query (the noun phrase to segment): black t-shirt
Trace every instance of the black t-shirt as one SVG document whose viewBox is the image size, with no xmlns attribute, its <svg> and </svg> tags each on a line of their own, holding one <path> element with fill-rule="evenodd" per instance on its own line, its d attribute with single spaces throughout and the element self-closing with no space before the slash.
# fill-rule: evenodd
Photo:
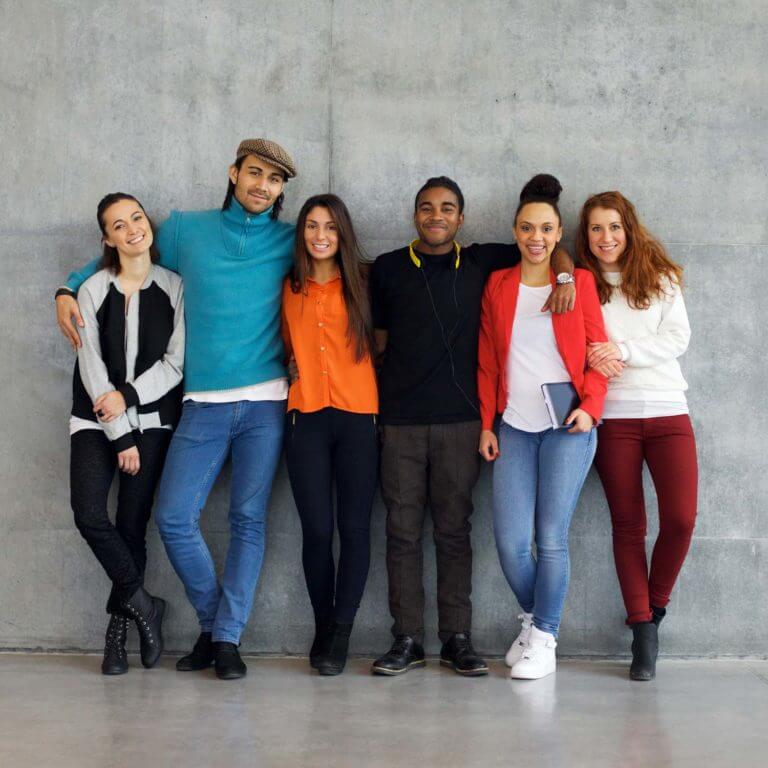
<svg viewBox="0 0 768 768">
<path fill-rule="evenodd" d="M 452 423 L 479 419 L 476 373 L 481 300 L 486 280 L 492 271 L 513 266 L 520 261 L 517 245 L 499 244 L 475 244 L 461 249 L 460 267 L 455 269 L 455 252 L 440 257 L 418 253 L 423 267 L 417 267 L 410 258 L 407 247 L 379 256 L 372 267 L 370 279 L 374 327 L 388 332 L 387 346 L 379 376 L 380 418 L 384 424 L 423 424 Z"/>
</svg>

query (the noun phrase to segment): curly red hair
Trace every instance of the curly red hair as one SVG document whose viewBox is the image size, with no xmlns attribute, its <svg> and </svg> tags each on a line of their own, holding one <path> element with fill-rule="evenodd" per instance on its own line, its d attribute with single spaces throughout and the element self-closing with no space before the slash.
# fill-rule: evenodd
<svg viewBox="0 0 768 768">
<path fill-rule="evenodd" d="M 638 309 L 647 309 L 653 299 L 663 294 L 666 280 L 682 286 L 682 268 L 670 259 L 664 247 L 640 222 L 633 204 L 618 191 L 608 191 L 594 195 L 587 199 L 581 210 L 576 238 L 576 255 L 582 265 L 594 274 L 601 304 L 607 303 L 610 299 L 613 287 L 603 275 L 600 263 L 589 248 L 588 230 L 590 212 L 596 208 L 615 210 L 620 215 L 626 236 L 626 247 L 621 259 L 621 290 L 632 307 Z"/>
</svg>

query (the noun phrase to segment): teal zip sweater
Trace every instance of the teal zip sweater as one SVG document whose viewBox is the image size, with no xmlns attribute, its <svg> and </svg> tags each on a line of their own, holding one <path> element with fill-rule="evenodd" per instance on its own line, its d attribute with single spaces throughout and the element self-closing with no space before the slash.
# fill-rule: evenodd
<svg viewBox="0 0 768 768">
<path fill-rule="evenodd" d="M 271 219 L 269 210 L 261 214 L 249 214 L 234 198 L 226 211 L 174 212 L 154 233 L 161 265 L 180 274 L 184 282 L 186 334 L 184 389 L 189 392 L 228 389 L 256 384 L 285 376 L 283 343 L 280 334 L 280 315 L 282 283 L 292 264 L 295 230 L 293 225 Z M 68 277 L 67 286 L 74 291 L 99 268 L 98 258 Z"/>
</svg>

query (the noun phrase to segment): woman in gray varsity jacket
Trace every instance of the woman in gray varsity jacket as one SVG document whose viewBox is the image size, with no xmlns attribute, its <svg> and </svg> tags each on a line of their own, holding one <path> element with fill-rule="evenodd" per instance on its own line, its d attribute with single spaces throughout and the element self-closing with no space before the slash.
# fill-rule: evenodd
<svg viewBox="0 0 768 768">
<path fill-rule="evenodd" d="M 101 200 L 97 214 L 104 245 L 102 268 L 82 285 L 76 298 L 84 321 L 73 381 L 73 406 L 70 421 L 71 447 L 71 500 L 76 525 L 113 584 L 106 611 L 111 614 L 107 631 L 102 673 L 121 674 L 128 670 L 125 643 L 129 620 L 135 620 L 139 633 L 142 664 L 149 669 L 158 661 L 163 648 L 161 629 L 165 601 L 146 592 L 143 585 L 146 556 L 145 536 L 155 489 L 161 474 L 167 448 L 181 410 L 184 345 L 183 295 L 181 277 L 155 264 L 152 225 L 139 201 L 129 195 L 114 192 Z M 108 494 L 116 468 L 120 470 L 116 523 L 111 524 L 107 511 Z"/>
</svg>

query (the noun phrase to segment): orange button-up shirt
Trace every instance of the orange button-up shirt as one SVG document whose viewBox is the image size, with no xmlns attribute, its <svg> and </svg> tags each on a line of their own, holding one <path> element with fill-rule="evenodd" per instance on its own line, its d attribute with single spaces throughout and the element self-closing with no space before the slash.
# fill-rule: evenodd
<svg viewBox="0 0 768 768">
<path fill-rule="evenodd" d="M 306 293 L 293 293 L 289 278 L 284 282 L 282 308 L 282 333 L 288 357 L 292 354 L 295 358 L 299 374 L 298 380 L 289 387 L 288 410 L 296 409 L 302 412 L 313 412 L 329 407 L 355 413 L 378 414 L 378 394 L 374 368 L 369 355 L 358 363 L 355 358 L 355 344 L 347 339 L 348 315 L 343 296 L 340 276 L 324 284 L 318 284 L 309 278 Z"/>
</svg>

